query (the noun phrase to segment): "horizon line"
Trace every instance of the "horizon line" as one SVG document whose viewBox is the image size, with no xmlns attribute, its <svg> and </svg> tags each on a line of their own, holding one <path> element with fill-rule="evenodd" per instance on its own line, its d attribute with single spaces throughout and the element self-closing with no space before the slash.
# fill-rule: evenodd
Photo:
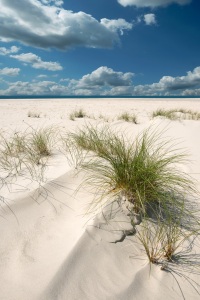
<svg viewBox="0 0 200 300">
<path fill-rule="evenodd" d="M 61 98 L 200 98 L 200 95 L 198 96 L 193 95 L 191 96 L 173 95 L 169 96 L 163 95 L 157 96 L 159 95 L 151 96 L 141 96 L 143 95 L 137 96 L 129 96 L 121 95 L 113 96 L 107 95 L 109 96 L 103 95 L 61 95 L 63 96 L 57 95 L 8 95 L 0 95 L 0 99 L 20 99 L 18 98 L 25 99 L 30 99 L 37 98 L 44 99 L 48 98 L 52 99 Z"/>
</svg>

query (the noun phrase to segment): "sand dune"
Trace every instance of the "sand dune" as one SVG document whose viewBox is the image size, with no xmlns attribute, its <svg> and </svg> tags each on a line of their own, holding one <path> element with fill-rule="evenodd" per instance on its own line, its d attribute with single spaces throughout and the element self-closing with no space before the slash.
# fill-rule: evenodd
<svg viewBox="0 0 200 300">
<path fill-rule="evenodd" d="M 29 178 L 19 177 L 13 179 L 12 184 L 4 185 L 0 191 L 1 200 L 0 219 L 0 280 L 1 284 L 0 299 L 5 300 L 37 299 L 46 300 L 77 300 L 81 299 L 98 300 L 177 299 L 200 299 L 200 289 L 198 285 L 200 277 L 200 251 L 198 238 L 195 242 L 193 252 L 187 254 L 184 261 L 177 265 L 170 264 L 171 270 L 161 270 L 160 266 L 149 263 L 144 250 L 135 238 L 129 217 L 117 202 L 106 206 L 98 213 L 86 213 L 93 199 L 93 194 L 83 186 L 79 188 L 83 180 L 84 174 L 78 174 L 58 146 L 49 160 L 45 172 L 45 182 L 40 186 L 34 181 Z M 8 137 L 15 131 L 20 131 L 52 125 L 59 127 L 59 134 L 63 134 L 67 131 L 72 131 L 87 124 L 109 124 L 110 127 L 122 132 L 133 138 L 144 129 L 153 126 L 161 131 L 165 129 L 165 136 L 177 140 L 179 149 L 185 149 L 189 156 L 190 161 L 183 167 L 183 171 L 191 175 L 199 190 L 200 172 L 200 120 L 185 120 L 173 121 L 158 117 L 152 120 L 151 113 L 159 108 L 169 109 L 174 108 L 192 109 L 200 112 L 200 101 L 189 99 L 183 101 L 179 99 L 170 100 L 100 99 L 74 99 L 66 100 L 0 100 L 0 124 L 1 132 L 5 131 Z M 136 113 L 139 124 L 130 123 L 117 119 L 118 115 L 125 111 Z M 70 113 L 79 108 L 83 108 L 88 116 L 72 121 L 69 117 Z M 40 118 L 28 117 L 29 111 L 40 112 Z"/>
</svg>

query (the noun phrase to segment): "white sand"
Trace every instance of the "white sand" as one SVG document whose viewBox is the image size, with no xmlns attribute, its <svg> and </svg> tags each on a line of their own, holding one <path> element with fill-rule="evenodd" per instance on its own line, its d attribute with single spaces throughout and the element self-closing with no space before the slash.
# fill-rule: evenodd
<svg viewBox="0 0 200 300">
<path fill-rule="evenodd" d="M 129 218 L 124 215 L 116 204 L 111 213 L 109 206 L 105 212 L 108 221 L 101 215 L 85 215 L 88 205 L 94 197 L 87 191 L 81 188 L 75 195 L 74 191 L 82 184 L 81 176 L 75 176 L 73 167 L 68 162 L 64 155 L 55 149 L 53 157 L 49 160 L 46 172 L 46 182 L 41 196 L 36 197 L 37 191 L 37 184 L 28 179 L 18 178 L 12 186 L 3 187 L 0 191 L 1 200 L 0 223 L 0 300 L 34 300 L 38 299 L 49 300 L 111 300 L 184 299 L 192 300 L 200 299 L 200 289 L 196 283 L 200 283 L 200 268 L 196 267 L 192 271 L 191 267 L 175 266 L 173 272 L 162 271 L 159 266 L 155 265 L 150 266 L 141 245 L 134 242 L 134 236 L 127 237 L 121 242 L 114 243 L 121 238 L 125 229 L 130 229 Z M 24 131 L 29 127 L 38 128 L 50 125 L 58 126 L 60 132 L 71 131 L 87 123 L 94 124 L 104 123 L 123 131 L 133 137 L 139 132 L 151 125 L 157 126 L 160 130 L 167 128 L 166 136 L 177 139 L 180 143 L 180 148 L 185 148 L 190 155 L 190 162 L 183 169 L 199 183 L 200 179 L 200 121 L 189 120 L 177 121 L 171 121 L 159 118 L 151 119 L 151 113 L 158 108 L 182 108 L 200 111 L 200 99 L 176 99 L 166 100 L 150 99 L 77 99 L 55 100 L 0 100 L 0 129 L 9 136 L 14 131 Z M 117 120 L 118 115 L 125 111 L 132 112 L 137 115 L 139 123 L 137 125 Z M 69 120 L 69 114 L 75 109 L 83 108 L 89 117 L 73 121 Z M 40 118 L 28 118 L 28 112 L 40 113 Z M 197 260 L 197 266 L 200 258 L 200 250 L 197 244 L 195 248 Z"/>
</svg>

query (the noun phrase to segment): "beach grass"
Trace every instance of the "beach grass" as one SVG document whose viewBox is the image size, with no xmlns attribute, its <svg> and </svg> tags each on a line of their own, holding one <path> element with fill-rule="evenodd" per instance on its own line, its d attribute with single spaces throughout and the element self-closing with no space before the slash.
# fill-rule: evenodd
<svg viewBox="0 0 200 300">
<path fill-rule="evenodd" d="M 1 171 L 6 172 L 7 177 L 21 175 L 28 172 L 31 177 L 36 179 L 39 176 L 41 179 L 41 172 L 43 173 L 48 159 L 52 154 L 56 144 L 56 127 L 46 127 L 38 129 L 28 128 L 32 131 L 27 131 L 20 133 L 16 132 L 8 138 L 5 134 L 1 134 L 0 161 L 0 167 Z"/>
<path fill-rule="evenodd" d="M 137 228 L 136 233 L 137 238 L 141 243 L 150 262 L 155 264 L 159 263 L 172 262 L 175 254 L 181 247 L 184 242 L 189 240 L 191 236 L 197 236 L 199 233 L 200 224 L 196 215 L 198 208 L 195 198 L 197 194 L 194 182 L 190 176 L 181 171 L 179 166 L 188 162 L 187 155 L 183 152 L 176 148 L 172 141 L 167 140 L 163 137 L 163 133 L 151 128 L 145 130 L 137 136 L 135 140 L 130 143 L 123 134 L 116 133 L 107 126 L 99 128 L 98 127 L 86 126 L 86 127 L 71 135 L 72 145 L 85 153 L 79 165 L 80 170 L 85 172 L 85 177 L 84 184 L 91 187 L 90 191 L 94 192 L 94 200 L 91 204 L 90 209 L 94 212 L 98 206 L 104 206 L 107 201 L 128 201 L 131 205 L 130 221 L 133 227 Z M 133 220 L 138 215 L 140 220 L 136 225 Z M 194 207 L 188 199 L 188 197 L 194 200 Z"/>
<path fill-rule="evenodd" d="M 100 114 L 98 118 L 102 120 L 107 123 L 110 121 L 110 118 L 107 116 Z"/>
<path fill-rule="evenodd" d="M 193 228 L 191 225 L 189 230 L 182 227 L 182 219 L 186 213 L 183 210 L 183 214 L 178 214 L 176 221 L 172 218 L 165 219 L 164 221 L 158 218 L 156 223 L 148 218 L 144 218 L 139 226 L 136 226 L 136 242 L 138 241 L 142 245 L 150 263 L 161 265 L 166 271 L 170 264 L 179 264 L 179 259 L 187 248 L 187 253 L 191 253 L 194 245 L 194 241 L 199 235 L 199 225 L 198 218 L 196 218 L 196 226 Z"/>
<path fill-rule="evenodd" d="M 172 110 L 161 109 L 159 109 L 157 110 L 152 113 L 152 117 L 154 118 L 158 116 L 163 117 L 164 117 L 171 120 L 175 120 L 179 119 L 177 115 L 176 114 L 176 110 L 170 109 Z"/>
<path fill-rule="evenodd" d="M 29 111 L 28 113 L 28 117 L 33 118 L 40 118 L 40 113 L 34 112 Z"/>
<path fill-rule="evenodd" d="M 77 118 L 83 118 L 87 116 L 86 112 L 81 108 L 77 110 L 74 110 L 71 114 L 70 112 L 69 119 L 73 121 Z"/>
<path fill-rule="evenodd" d="M 158 117 L 158 116 L 166 118 L 172 120 L 200 120 L 200 113 L 197 111 L 190 110 L 181 108 L 176 108 L 178 109 L 168 109 L 170 110 L 164 109 L 158 109 L 152 113 L 152 118 Z"/>
<path fill-rule="evenodd" d="M 17 174 L 21 168 L 21 163 L 22 165 L 21 159 L 20 157 L 22 153 L 24 153 L 26 147 L 25 134 L 15 132 L 12 137 L 8 138 L 2 132 L 0 137 L 1 141 L 0 154 L 0 166 L 1 170 L 7 171 L 11 174 Z"/>
<path fill-rule="evenodd" d="M 56 130 L 55 128 L 51 126 L 52 127 L 41 128 L 32 132 L 29 139 L 30 143 L 30 147 L 32 148 L 33 152 L 38 154 L 38 155 L 42 157 L 46 156 L 50 156 L 52 153 L 54 145 L 55 147 L 55 142 Z"/>
<path fill-rule="evenodd" d="M 158 224 L 153 223 L 148 220 L 143 220 L 142 224 L 141 225 L 136 227 L 137 228 L 136 241 L 140 241 L 139 242 L 143 247 L 148 259 L 150 263 L 157 264 L 161 261 L 163 260 L 164 252 L 163 254 L 162 242 L 165 238 L 165 234 L 163 226 L 159 226 Z"/>
<path fill-rule="evenodd" d="M 79 165 L 80 165 L 84 158 L 84 154 L 81 148 L 79 146 L 78 148 L 76 142 L 74 139 L 74 134 L 69 132 L 68 132 L 61 136 L 62 145 L 61 148 L 61 152 L 65 155 L 70 166 L 74 166 L 76 170 L 77 169 Z"/>
<path fill-rule="evenodd" d="M 88 176 L 87 182 L 93 184 L 97 187 L 97 191 L 101 196 L 116 195 L 122 195 L 127 198 L 129 202 L 133 203 L 135 212 L 140 212 L 147 213 L 147 208 L 149 203 L 158 203 L 166 206 L 174 203 L 174 198 L 178 198 L 181 206 L 181 193 L 189 190 L 193 191 L 193 187 L 192 180 L 185 174 L 180 172 L 174 165 L 186 162 L 187 158 L 184 153 L 177 154 L 177 149 L 171 150 L 171 143 L 168 141 L 161 141 L 161 133 L 147 129 L 132 142 L 128 142 L 123 135 L 119 135 L 110 130 L 109 127 L 104 127 L 99 130 L 90 126 L 78 131 L 78 133 L 73 133 L 72 138 L 75 144 L 80 148 L 90 153 L 89 161 L 83 162 L 81 168 L 87 172 Z"/>
<path fill-rule="evenodd" d="M 138 124 L 137 116 L 134 114 L 133 113 L 131 114 L 127 112 L 126 112 L 122 113 L 122 114 L 118 116 L 118 120 L 123 120 L 127 122 L 131 122 L 135 124 Z"/>
</svg>

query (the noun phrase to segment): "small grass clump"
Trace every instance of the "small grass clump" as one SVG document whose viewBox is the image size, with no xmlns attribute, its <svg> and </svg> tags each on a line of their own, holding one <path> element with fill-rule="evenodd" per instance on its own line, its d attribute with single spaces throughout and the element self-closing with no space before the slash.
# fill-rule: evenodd
<svg viewBox="0 0 200 300">
<path fill-rule="evenodd" d="M 41 163 L 42 158 L 51 156 L 52 155 L 53 147 L 55 144 L 55 140 L 56 132 L 55 128 L 51 127 L 46 127 L 48 128 L 42 128 L 37 130 L 33 130 L 29 136 L 28 140 L 26 141 L 28 142 L 26 150 L 26 154 L 27 160 L 31 161 L 37 165 Z"/>
<path fill-rule="evenodd" d="M 156 223 L 151 221 L 148 219 L 143 219 L 142 223 L 137 227 L 137 231 L 136 238 L 141 243 L 144 248 L 146 254 L 150 263 L 164 265 L 166 266 L 168 262 L 173 262 L 176 258 L 176 252 L 179 251 L 185 241 L 188 240 L 191 235 L 191 232 L 186 233 L 186 231 L 182 230 L 180 224 L 166 220 L 163 222 L 157 221 Z"/>
<path fill-rule="evenodd" d="M 108 123 L 109 121 L 109 117 L 107 116 L 105 116 L 101 114 L 99 115 L 99 119 L 103 120 L 103 121 Z"/>
<path fill-rule="evenodd" d="M 29 111 L 28 113 L 28 117 L 33 118 L 40 118 L 40 113 L 33 112 Z"/>
<path fill-rule="evenodd" d="M 136 238 L 143 247 L 150 263 L 156 264 L 162 259 L 164 255 L 162 246 L 161 244 L 165 237 L 164 227 L 162 226 L 157 226 L 157 224 L 153 223 L 148 220 L 143 220 L 142 224 L 139 226 L 137 226 L 137 233 Z"/>
<path fill-rule="evenodd" d="M 91 151 L 99 153 L 101 147 L 103 148 L 107 146 L 104 143 L 104 137 L 106 136 L 107 132 L 107 127 L 104 128 L 100 131 L 96 131 L 98 130 L 94 127 L 86 127 L 86 131 L 85 128 L 82 130 L 80 129 L 78 133 L 72 133 L 70 136 L 71 144 L 77 147 L 82 150 Z"/>
<path fill-rule="evenodd" d="M 40 172 L 45 167 L 48 157 L 52 155 L 53 147 L 55 144 L 55 137 L 56 133 L 54 128 L 50 127 L 42 128 L 38 130 L 33 129 L 28 133 L 14 133 L 14 135 L 9 138 L 1 134 L 0 162 L 0 169 L 8 175 L 5 176 L 15 176 L 23 173 L 27 171 L 32 176 L 37 176 Z"/>
<path fill-rule="evenodd" d="M 186 215 L 183 206 L 183 211 L 176 215 L 176 219 L 170 216 L 164 220 L 158 215 L 157 222 L 153 221 L 149 218 L 144 218 L 141 224 L 137 227 L 136 240 L 138 240 L 144 248 L 146 254 L 150 263 L 157 264 L 161 265 L 163 270 L 166 270 L 170 264 L 180 264 L 180 258 L 184 260 L 184 255 L 181 255 L 181 253 L 187 253 L 188 257 L 193 254 L 188 254 L 191 252 L 194 245 L 194 240 L 198 237 L 199 233 L 199 224 L 198 217 L 194 215 L 194 211 L 187 212 L 187 216 L 192 216 L 196 224 L 193 226 L 191 225 L 186 228 L 183 225 L 183 220 Z"/>
<path fill-rule="evenodd" d="M 118 120 L 123 120 L 127 122 L 131 122 L 135 124 L 138 124 L 137 118 L 135 114 L 130 114 L 127 112 L 125 112 L 121 114 L 118 118 Z"/>
<path fill-rule="evenodd" d="M 15 132 L 13 136 L 8 140 L 8 138 L 1 134 L 0 139 L 1 139 L 0 156 L 0 166 L 1 170 L 7 171 L 13 173 L 18 173 L 21 168 L 22 160 L 21 158 L 24 154 L 26 147 L 26 134 L 21 134 L 17 132 Z"/>
<path fill-rule="evenodd" d="M 183 114 L 182 118 L 184 119 L 195 120 L 200 120 L 200 113 L 198 111 L 188 110 L 183 109 L 179 109 L 179 112 Z"/>
<path fill-rule="evenodd" d="M 15 132 L 13 139 L 13 149 L 14 153 L 24 153 L 26 148 L 26 134 L 21 134 L 17 132 Z"/>
<path fill-rule="evenodd" d="M 26 140 L 25 135 L 20 134 L 16 132 L 15 132 L 13 136 L 8 142 L 7 139 L 5 136 L 1 135 L 1 151 L 5 154 L 9 156 L 16 156 L 20 153 L 24 152 L 25 146 L 26 145 L 25 138 Z"/>
<path fill-rule="evenodd" d="M 41 129 L 32 133 L 31 138 L 31 142 L 33 149 L 33 151 L 38 153 L 41 157 L 44 156 L 50 156 L 52 153 L 52 147 L 53 143 L 52 136 L 53 133 L 51 129 L 49 128 L 44 128 L 46 129 Z"/>
<path fill-rule="evenodd" d="M 176 113 L 178 111 L 171 109 L 172 110 L 159 109 L 157 110 L 152 113 L 152 117 L 154 118 L 158 116 L 168 118 L 166 119 L 174 120 L 178 120 L 179 118 Z"/>
<path fill-rule="evenodd" d="M 83 118 L 87 116 L 87 115 L 83 109 L 81 107 L 79 110 L 75 110 L 70 114 L 69 119 L 73 121 L 77 118 Z"/>
<path fill-rule="evenodd" d="M 152 115 L 153 118 L 159 116 L 164 117 L 171 120 L 200 120 L 200 113 L 196 111 L 188 110 L 181 108 L 179 109 L 173 109 L 167 110 L 163 109 L 159 109 L 153 112 Z"/>
</svg>

